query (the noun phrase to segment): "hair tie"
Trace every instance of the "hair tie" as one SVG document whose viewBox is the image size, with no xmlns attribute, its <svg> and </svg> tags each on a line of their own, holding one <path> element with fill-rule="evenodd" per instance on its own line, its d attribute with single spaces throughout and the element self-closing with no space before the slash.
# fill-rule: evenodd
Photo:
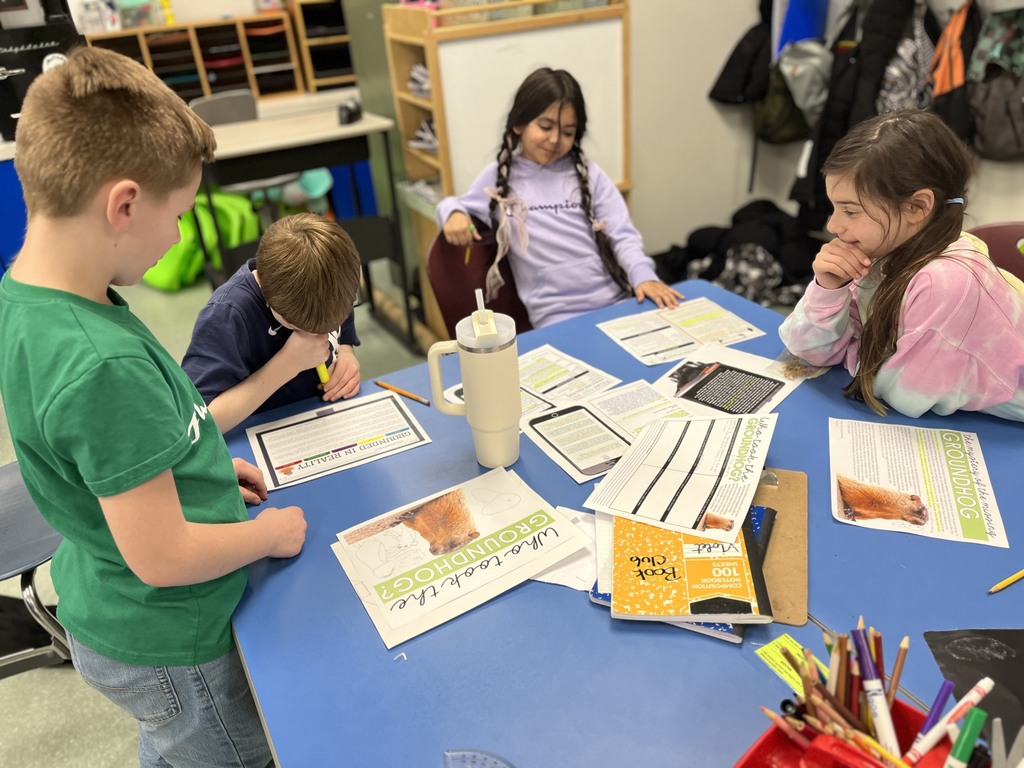
<svg viewBox="0 0 1024 768">
<path fill-rule="evenodd" d="M 945 204 L 949 205 L 950 204 L 957 204 L 964 205 L 964 197 L 956 197 L 954 198 L 950 198 L 945 201 Z"/>
</svg>

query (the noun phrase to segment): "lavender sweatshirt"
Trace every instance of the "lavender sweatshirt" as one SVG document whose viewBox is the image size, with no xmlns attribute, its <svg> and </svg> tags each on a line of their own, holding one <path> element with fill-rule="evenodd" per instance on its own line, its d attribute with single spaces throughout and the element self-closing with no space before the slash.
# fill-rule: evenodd
<svg viewBox="0 0 1024 768">
<path fill-rule="evenodd" d="M 591 226 L 580 205 L 579 183 L 570 155 L 548 166 L 539 165 L 516 155 L 512 161 L 509 178 L 510 196 L 520 197 L 528 206 L 526 221 L 529 239 L 525 252 L 520 251 L 517 231 L 518 223 L 513 220 L 509 262 L 519 295 L 535 328 L 546 325 L 612 304 L 623 295 L 601 262 Z M 632 224 L 623 198 L 609 177 L 593 161 L 587 161 L 594 217 L 604 224 L 606 234 L 612 239 L 617 260 L 625 270 L 631 285 L 657 279 L 652 259 L 645 255 L 641 236 Z M 437 205 L 437 219 L 441 227 L 454 211 L 461 211 L 490 222 L 490 198 L 484 189 L 496 187 L 496 163 L 491 163 L 481 172 L 465 195 L 445 198 Z"/>
<path fill-rule="evenodd" d="M 979 411 L 1007 419 L 1024 421 L 1024 288 L 1018 280 L 996 269 L 988 257 L 986 244 L 965 233 L 945 250 L 943 256 L 930 262 L 911 279 L 901 308 L 895 353 L 882 365 L 874 383 L 874 394 L 901 413 L 915 418 L 930 410 L 945 416 L 957 410 Z M 843 363 L 851 375 L 858 368 L 861 331 L 877 284 L 871 275 L 857 283 L 830 291 L 812 281 L 798 305 L 780 327 L 780 336 L 790 351 L 816 365 Z"/>
</svg>

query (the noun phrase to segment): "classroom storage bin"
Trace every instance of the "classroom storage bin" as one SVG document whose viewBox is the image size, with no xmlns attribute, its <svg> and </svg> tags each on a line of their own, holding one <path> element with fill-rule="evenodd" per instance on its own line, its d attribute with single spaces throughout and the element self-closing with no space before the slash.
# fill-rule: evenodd
<svg viewBox="0 0 1024 768">
<path fill-rule="evenodd" d="M 884 764 L 830 736 L 820 735 L 812 739 L 810 749 L 803 750 L 772 724 L 736 763 L 734 768 L 888 768 Z M 892 707 L 892 718 L 902 753 L 906 753 L 925 718 L 925 713 L 897 699 Z M 943 768 L 952 745 L 946 737 L 917 763 L 917 768 Z"/>
</svg>

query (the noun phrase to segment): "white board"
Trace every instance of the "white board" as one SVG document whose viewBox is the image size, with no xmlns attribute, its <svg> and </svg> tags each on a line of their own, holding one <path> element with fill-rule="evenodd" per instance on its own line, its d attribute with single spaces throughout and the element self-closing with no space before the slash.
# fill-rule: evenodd
<svg viewBox="0 0 1024 768">
<path fill-rule="evenodd" d="M 625 103 L 623 61 L 623 30 L 621 18 L 514 32 L 508 34 L 447 41 L 437 46 L 455 194 L 463 194 L 486 164 L 495 160 L 507 116 L 516 91 L 526 76 L 537 68 L 546 66 L 569 71 L 580 83 L 586 104 L 588 123 L 582 146 L 585 154 L 599 164 L 614 182 L 624 181 L 624 147 Z"/>
</svg>

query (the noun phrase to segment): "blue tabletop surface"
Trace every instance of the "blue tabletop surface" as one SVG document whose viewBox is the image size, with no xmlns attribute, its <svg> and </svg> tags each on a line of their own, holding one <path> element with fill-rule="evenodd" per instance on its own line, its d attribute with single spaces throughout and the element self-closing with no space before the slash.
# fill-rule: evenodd
<svg viewBox="0 0 1024 768">
<path fill-rule="evenodd" d="M 656 623 L 614 621 L 582 592 L 536 582 L 522 584 L 481 607 L 387 651 L 330 548 L 338 531 L 480 474 L 466 421 L 410 401 L 408 405 L 434 442 L 429 445 L 272 493 L 268 506 L 302 505 L 309 525 L 304 551 L 292 560 L 264 560 L 251 566 L 248 588 L 234 619 L 236 637 L 281 766 L 441 766 L 445 750 L 471 748 L 496 752 L 520 768 L 644 765 L 731 766 L 767 726 L 757 705 L 776 707 L 791 691 L 754 653 L 784 631 L 818 652 L 824 652 L 818 626 L 749 626 L 741 646 Z M 1024 612 L 1024 586 L 989 597 L 987 588 L 1024 565 L 1019 551 L 860 528 L 833 520 L 829 501 L 828 417 L 879 420 L 865 405 L 843 399 L 844 370 L 802 383 L 781 405 L 767 465 L 807 473 L 809 482 L 809 602 L 811 615 L 831 629 L 848 632 L 860 615 L 884 634 L 891 659 L 901 636 L 910 635 L 911 646 L 902 680 L 908 692 L 929 703 L 942 677 L 921 635 L 925 630 L 1019 626 Z M 1024 425 L 962 412 L 951 417 L 887 417 L 886 422 L 978 432 L 1011 547 L 1022 540 L 1024 521 L 1015 508 L 1021 489 Z M 645 367 L 609 339 L 594 323 L 652 307 L 629 301 L 544 329 L 519 335 L 520 354 L 547 342 L 624 380 L 656 380 L 669 366 Z M 524 437 L 520 459 L 512 468 L 549 503 L 580 509 L 593 484 L 577 485 Z M 784 349 L 776 332 L 782 316 L 702 281 L 679 284 L 688 299 L 705 295 L 761 328 L 766 334 L 736 348 L 773 358 Z M 315 400 L 253 417 L 227 436 L 233 455 L 253 460 L 244 428 L 313 408 Z M 425 364 L 387 376 L 387 382 L 430 397 Z M 446 359 L 446 384 L 457 381 L 457 363 Z M 371 382 L 364 382 L 363 393 L 378 391 Z"/>
</svg>

